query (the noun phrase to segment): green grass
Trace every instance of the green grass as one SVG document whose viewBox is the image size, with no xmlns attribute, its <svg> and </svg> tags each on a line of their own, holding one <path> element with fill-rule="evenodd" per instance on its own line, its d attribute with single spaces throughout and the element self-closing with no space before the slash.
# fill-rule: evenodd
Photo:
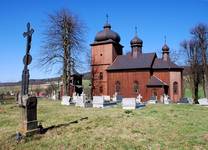
<svg viewBox="0 0 208 150">
<path fill-rule="evenodd" d="M 89 97 L 90 97 L 91 91 L 91 85 L 90 87 L 91 81 L 89 80 L 82 80 L 82 82 L 84 89 L 84 93 Z"/>
<path fill-rule="evenodd" d="M 190 88 L 186 87 L 184 92 L 185 92 L 184 96 L 186 97 L 190 97 L 191 98 L 192 97 L 192 93 Z M 198 94 L 199 98 L 203 98 L 204 96 L 204 94 L 202 86 L 200 86 L 199 89 L 199 93 Z"/>
<path fill-rule="evenodd" d="M 79 108 L 71 106 L 61 106 L 59 101 L 38 100 L 38 120 L 41 121 L 43 126 L 47 127 L 76 120 L 86 116 L 89 119 L 80 121 L 76 124 L 72 124 L 50 130 L 46 134 L 29 137 L 23 140 L 18 144 L 16 144 L 14 135 L 19 126 L 20 113 L 20 109 L 13 104 L 0 105 L 0 149 L 36 149 L 34 150 L 43 149 L 49 149 L 53 150 L 62 149 L 123 149 L 175 149 L 179 150 L 188 149 L 208 149 L 208 108 L 194 105 L 149 105 L 141 110 L 136 110 L 128 111 L 122 110 L 121 106 L 114 108 L 103 109 L 85 108 Z"/>
</svg>

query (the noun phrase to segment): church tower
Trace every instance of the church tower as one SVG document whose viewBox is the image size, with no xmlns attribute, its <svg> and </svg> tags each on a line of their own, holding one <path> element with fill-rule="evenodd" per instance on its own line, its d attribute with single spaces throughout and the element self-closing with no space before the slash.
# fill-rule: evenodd
<svg viewBox="0 0 208 150">
<path fill-rule="evenodd" d="M 142 49 L 143 41 L 138 37 L 137 32 L 137 28 L 135 28 L 135 36 L 130 42 L 132 50 L 131 53 L 133 58 L 137 58 L 137 55 L 138 57 L 141 53 L 142 55 Z"/>
<path fill-rule="evenodd" d="M 111 26 L 108 22 L 108 19 L 105 25 L 104 24 L 103 30 L 97 33 L 95 37 L 94 41 L 91 45 L 91 53 L 92 79 L 92 95 L 96 96 L 103 95 L 108 95 L 107 74 L 107 73 L 106 69 L 111 65 L 118 55 L 122 55 L 122 50 L 123 46 L 119 44 L 120 40 L 120 36 L 115 32 L 111 30 Z"/>
<path fill-rule="evenodd" d="M 165 61 L 169 61 L 170 60 L 169 55 L 169 48 L 167 44 L 166 43 L 166 36 L 165 39 L 165 43 L 163 47 L 162 48 L 162 59 Z"/>
</svg>

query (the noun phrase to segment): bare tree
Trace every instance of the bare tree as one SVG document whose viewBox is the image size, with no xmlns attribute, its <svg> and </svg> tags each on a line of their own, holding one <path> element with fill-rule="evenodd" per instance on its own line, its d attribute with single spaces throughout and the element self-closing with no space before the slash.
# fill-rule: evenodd
<svg viewBox="0 0 208 150">
<path fill-rule="evenodd" d="M 182 52 L 175 49 L 171 49 L 170 52 L 170 54 L 169 54 L 171 62 L 176 63 L 176 64 L 180 63 L 179 60 L 180 62 L 180 57 L 182 54 L 181 55 Z M 157 55 L 160 59 L 162 56 L 162 51 L 161 50 L 157 50 Z"/>
<path fill-rule="evenodd" d="M 84 28 L 85 28 L 83 24 L 78 18 L 78 17 L 73 14 L 68 10 L 64 9 L 61 10 L 52 14 L 48 15 L 48 18 L 45 33 L 44 31 L 43 49 L 40 56 L 41 57 L 39 61 L 40 65 L 45 67 L 48 70 L 52 70 L 54 66 L 58 67 L 61 71 L 62 73 L 63 87 L 63 91 L 64 95 L 69 95 L 70 88 L 71 68 L 71 64 L 78 65 L 80 59 L 77 58 L 81 56 L 81 55 L 84 50 L 83 51 L 84 33 Z"/>
<path fill-rule="evenodd" d="M 191 31 L 191 33 L 193 37 L 192 37 L 197 43 L 198 48 L 201 56 L 201 61 L 202 71 L 201 73 L 203 74 L 202 78 L 202 82 L 205 96 L 208 98 L 208 70 L 207 63 L 208 55 L 207 57 L 208 49 L 208 26 L 204 24 L 198 24 L 198 25 L 194 27 Z"/>
<path fill-rule="evenodd" d="M 181 45 L 185 51 L 186 56 L 187 58 L 187 62 L 190 67 L 189 74 L 189 78 L 191 90 L 193 94 L 192 93 L 193 100 L 194 98 L 194 103 L 198 103 L 198 90 L 200 79 L 200 69 L 199 71 L 200 65 L 200 61 L 198 45 L 196 41 L 192 40 L 188 41 L 183 41 L 181 44 Z"/>
</svg>

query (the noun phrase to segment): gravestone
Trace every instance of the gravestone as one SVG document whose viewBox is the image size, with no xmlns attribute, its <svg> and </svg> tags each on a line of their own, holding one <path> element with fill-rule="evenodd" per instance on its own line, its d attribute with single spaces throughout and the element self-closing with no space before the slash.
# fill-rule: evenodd
<svg viewBox="0 0 208 150">
<path fill-rule="evenodd" d="M 136 98 L 123 98 L 122 103 L 123 109 L 139 109 L 145 107 L 145 105 L 140 103 L 136 101 Z"/>
<path fill-rule="evenodd" d="M 93 107 L 96 108 L 102 108 L 113 107 L 117 105 L 117 102 L 111 101 L 110 100 L 110 96 L 93 96 Z"/>
<path fill-rule="evenodd" d="M 206 98 L 200 98 L 202 99 L 198 99 L 199 105 L 204 106 L 208 106 L 208 99 Z"/>
<path fill-rule="evenodd" d="M 87 108 L 85 107 L 92 107 L 92 103 L 89 99 L 88 101 L 87 98 L 85 94 L 84 93 L 83 91 L 82 94 L 79 96 L 74 96 L 75 99 L 72 100 L 75 101 L 75 106 Z"/>
<path fill-rule="evenodd" d="M 135 109 L 136 107 L 136 99 L 134 98 L 123 98 L 122 103 L 123 109 Z"/>
<path fill-rule="evenodd" d="M 35 97 L 22 96 L 22 117 L 21 115 L 22 119 L 22 124 L 20 130 L 21 133 L 26 136 L 29 135 L 31 135 L 37 132 L 38 131 L 37 126 L 38 126 L 37 115 L 37 98 Z"/>
<path fill-rule="evenodd" d="M 164 104 L 170 104 L 169 96 L 164 94 L 163 99 Z"/>
<path fill-rule="evenodd" d="M 93 107 L 96 108 L 103 108 L 104 106 L 104 97 L 102 96 L 93 96 Z"/>
<path fill-rule="evenodd" d="M 70 105 L 70 101 L 71 97 L 69 96 L 62 96 L 62 99 L 61 104 L 64 105 Z"/>
<path fill-rule="evenodd" d="M 106 101 L 110 101 L 110 99 L 111 101 L 110 96 L 105 95 L 103 97 L 105 102 Z"/>
<path fill-rule="evenodd" d="M 75 101 L 75 106 L 82 107 L 86 107 L 86 105 L 85 105 L 87 101 L 86 96 L 83 92 L 80 96 L 73 97 L 77 99 L 73 100 Z"/>
<path fill-rule="evenodd" d="M 27 37 L 26 54 L 23 59 L 24 67 L 22 74 L 22 79 L 21 92 L 21 96 L 19 93 L 18 103 L 21 108 L 21 113 L 22 111 L 21 118 L 22 118 L 21 123 L 20 133 L 26 136 L 29 135 L 31 135 L 37 132 L 38 130 L 37 111 L 37 99 L 38 98 L 29 96 L 29 76 L 30 78 L 28 66 L 31 62 L 32 60 L 32 56 L 30 55 L 30 51 L 32 39 L 32 35 L 34 31 L 34 30 L 30 28 L 30 23 L 28 23 L 27 26 L 27 32 L 24 32 L 22 36 Z"/>
<path fill-rule="evenodd" d="M 78 96 L 76 100 L 75 106 L 81 107 L 85 107 L 85 98 L 81 96 Z"/>
</svg>

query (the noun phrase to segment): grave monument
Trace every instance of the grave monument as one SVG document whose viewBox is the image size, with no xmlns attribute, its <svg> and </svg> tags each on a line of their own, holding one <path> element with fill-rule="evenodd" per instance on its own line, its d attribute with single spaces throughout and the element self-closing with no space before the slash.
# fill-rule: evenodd
<svg viewBox="0 0 208 150">
<path fill-rule="evenodd" d="M 32 39 L 32 35 L 34 31 L 31 27 L 30 29 L 30 23 L 28 23 L 27 26 L 27 31 L 22 34 L 24 35 L 22 36 L 27 37 L 26 54 L 23 59 L 24 67 L 22 74 L 22 75 L 21 93 L 19 97 L 18 103 L 21 108 L 21 123 L 20 132 L 21 134 L 26 136 L 29 135 L 36 133 L 38 131 L 37 110 L 37 98 L 28 94 L 29 84 L 29 71 L 28 66 L 31 62 L 32 61 L 32 57 L 30 54 L 31 43 Z"/>
</svg>

